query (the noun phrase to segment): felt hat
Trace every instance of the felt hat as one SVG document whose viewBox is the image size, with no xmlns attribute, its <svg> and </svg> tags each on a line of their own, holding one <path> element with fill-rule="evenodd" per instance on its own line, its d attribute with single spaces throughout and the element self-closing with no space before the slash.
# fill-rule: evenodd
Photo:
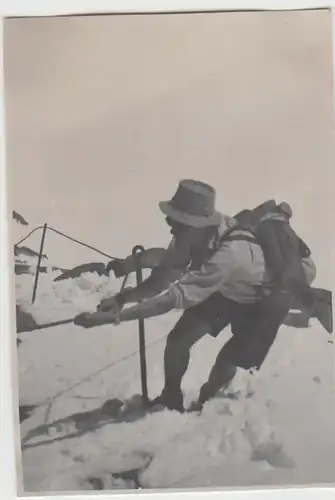
<svg viewBox="0 0 335 500">
<path fill-rule="evenodd" d="M 176 192 L 172 199 L 168 201 L 161 201 L 159 204 L 160 209 L 167 217 L 186 225 L 199 228 L 220 225 L 223 216 L 215 209 L 215 203 L 216 193 L 214 188 L 207 184 L 200 181 L 189 179 L 183 179 L 179 184 Z"/>
</svg>

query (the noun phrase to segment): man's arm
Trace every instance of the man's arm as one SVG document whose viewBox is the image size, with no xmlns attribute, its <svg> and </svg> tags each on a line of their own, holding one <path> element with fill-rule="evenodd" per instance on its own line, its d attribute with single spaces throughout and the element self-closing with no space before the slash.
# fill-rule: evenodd
<svg viewBox="0 0 335 500">
<path fill-rule="evenodd" d="M 156 296 L 168 288 L 171 283 L 177 280 L 181 277 L 183 270 L 174 269 L 170 269 L 161 265 L 156 267 L 147 279 L 143 281 L 143 283 L 136 287 L 132 288 L 128 288 L 116 295 L 116 299 L 121 307 L 128 303 L 140 302 L 144 300 L 149 299 Z"/>
<path fill-rule="evenodd" d="M 188 237 L 182 237 L 177 240 L 173 238 L 164 255 L 161 260 L 160 264 L 154 267 L 149 277 L 139 286 L 128 290 L 121 294 L 121 301 L 123 304 L 137 302 L 154 297 L 167 289 L 171 283 L 179 279 L 183 274 L 190 260 L 190 249 Z"/>
<path fill-rule="evenodd" d="M 126 309 L 118 313 L 112 310 L 105 312 L 87 313 L 79 314 L 74 320 L 74 324 L 88 328 L 109 324 L 119 324 L 120 322 L 131 321 L 137 319 L 144 319 L 164 314 L 170 311 L 174 306 L 174 297 L 167 292 L 163 294 Z"/>
<path fill-rule="evenodd" d="M 220 288 L 223 282 L 229 280 L 232 271 L 235 263 L 233 245 L 228 243 L 225 248 L 221 248 L 199 271 L 190 271 L 184 274 L 180 280 L 170 285 L 169 290 L 160 295 L 149 299 L 141 303 L 118 312 L 110 310 L 110 311 L 81 315 L 75 320 L 75 324 L 88 327 L 111 323 L 117 324 L 121 322 L 148 318 L 167 313 L 172 309 L 187 309 L 203 301 Z"/>
<path fill-rule="evenodd" d="M 111 298 L 103 299 L 98 306 L 98 311 L 105 312 L 115 309 L 122 309 L 126 303 L 137 303 L 155 297 L 168 288 L 171 283 L 176 280 L 179 279 L 182 274 L 182 270 L 171 269 L 161 266 L 157 266 L 157 268 L 152 271 L 151 275 L 138 286 L 126 288 L 112 297 Z"/>
<path fill-rule="evenodd" d="M 145 301 L 132 307 L 124 309 L 119 315 L 120 322 L 143 318 L 147 318 L 167 313 L 172 309 L 187 309 L 205 300 L 211 295 L 220 289 L 222 283 L 229 280 L 235 262 L 233 244 L 227 244 L 220 249 L 214 256 L 197 271 L 188 271 L 176 281 L 171 283 L 167 291 L 160 295 Z"/>
<path fill-rule="evenodd" d="M 147 318 L 153 316 L 165 313 L 174 308 L 179 309 L 187 309 L 205 300 L 211 295 L 220 289 L 223 282 L 228 281 L 235 264 L 235 258 L 234 243 L 227 243 L 206 263 L 197 271 L 188 271 L 178 280 L 171 284 L 166 292 L 156 298 L 151 298 L 140 304 L 122 311 L 119 316 L 120 321 L 127 321 L 143 317 Z"/>
<path fill-rule="evenodd" d="M 170 295 L 168 291 L 167 291 L 162 294 L 156 297 L 152 298 L 134 306 L 125 309 L 121 311 L 118 318 L 120 322 L 131 321 L 137 319 L 144 319 L 161 315 L 166 313 L 173 309 L 175 305 L 174 301 L 174 297 Z"/>
<path fill-rule="evenodd" d="M 231 274 L 235 266 L 235 248 L 236 242 L 230 242 L 224 244 L 208 261 L 204 263 L 200 269 L 187 272 L 177 282 L 172 284 L 169 288 L 169 293 L 174 296 L 175 309 L 185 310 L 202 302 L 220 289 L 223 283 L 227 283 L 231 278 Z"/>
<path fill-rule="evenodd" d="M 178 241 L 178 244 L 174 238 L 170 244 L 161 260 L 160 264 L 155 267 L 148 278 L 144 280 L 142 284 L 133 288 L 127 288 L 117 294 L 112 298 L 103 300 L 97 309 L 101 311 L 106 311 L 116 306 L 121 309 L 125 304 L 139 302 L 156 296 L 168 288 L 171 283 L 179 279 L 185 271 L 190 259 L 190 249 L 187 239 Z"/>
</svg>

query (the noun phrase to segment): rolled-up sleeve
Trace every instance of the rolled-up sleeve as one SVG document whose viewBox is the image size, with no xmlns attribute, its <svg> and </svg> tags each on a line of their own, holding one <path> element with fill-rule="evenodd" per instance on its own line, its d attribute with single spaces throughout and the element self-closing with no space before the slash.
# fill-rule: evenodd
<svg viewBox="0 0 335 500">
<path fill-rule="evenodd" d="M 169 289 L 169 293 L 173 301 L 175 308 L 182 310 L 187 309 L 205 300 L 211 295 L 220 289 L 223 283 L 228 281 L 234 268 L 234 262 L 235 258 L 233 249 L 231 245 L 227 244 L 222 246 L 219 251 L 214 254 L 212 258 L 207 261 L 198 271 L 190 271 L 183 275 L 180 280 L 170 285 Z"/>
</svg>

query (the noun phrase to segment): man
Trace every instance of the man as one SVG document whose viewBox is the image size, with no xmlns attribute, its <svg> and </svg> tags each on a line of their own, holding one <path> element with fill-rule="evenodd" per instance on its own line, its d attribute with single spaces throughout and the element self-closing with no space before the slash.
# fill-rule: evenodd
<svg viewBox="0 0 335 500">
<path fill-rule="evenodd" d="M 220 351 L 208 378 L 201 388 L 194 409 L 199 409 L 222 388 L 227 386 L 235 376 L 238 367 L 245 369 L 260 368 L 290 307 L 291 295 L 282 290 L 272 291 L 272 275 L 266 267 L 263 252 L 259 243 L 251 230 L 243 227 L 234 219 L 219 213 L 215 208 L 215 189 L 201 181 L 182 180 L 172 200 L 159 204 L 173 235 L 173 240 L 162 262 L 141 286 L 125 290 L 114 297 L 102 301 L 96 313 L 79 315 L 74 323 L 86 327 L 152 317 L 166 313 L 173 309 L 184 310 L 183 314 L 167 338 L 164 361 L 165 383 L 162 393 L 155 401 L 171 409 L 184 411 L 181 383 L 188 366 L 191 347 L 206 334 L 216 336 L 230 323 L 233 335 Z M 147 299 L 133 307 L 122 309 L 126 303 L 136 302 Z"/>
</svg>

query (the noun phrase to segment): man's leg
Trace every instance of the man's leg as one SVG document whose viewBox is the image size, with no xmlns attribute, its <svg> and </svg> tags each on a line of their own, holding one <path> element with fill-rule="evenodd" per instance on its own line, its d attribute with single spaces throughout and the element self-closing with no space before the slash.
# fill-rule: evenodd
<svg viewBox="0 0 335 500">
<path fill-rule="evenodd" d="M 201 387 L 198 400 L 196 407 L 200 410 L 204 404 L 209 400 L 213 398 L 220 390 L 228 386 L 232 380 L 235 376 L 237 371 L 237 366 L 229 360 L 226 354 L 226 350 L 222 348 L 219 353 L 209 375 L 208 381 Z"/>
<path fill-rule="evenodd" d="M 190 350 L 194 344 L 210 331 L 211 326 L 208 320 L 197 313 L 197 307 L 188 310 L 184 313 L 168 336 L 164 356 L 165 385 L 161 395 L 156 401 L 171 409 L 175 409 L 179 411 L 183 411 L 183 397 L 181 389 L 181 385 L 182 379 L 188 367 L 190 359 Z"/>
<path fill-rule="evenodd" d="M 238 367 L 248 370 L 253 368 L 260 369 L 275 339 L 279 329 L 289 310 L 291 298 L 288 294 L 278 292 L 274 292 L 259 305 L 246 307 L 235 304 L 232 320 L 232 330 L 233 336 L 222 348 L 217 357 L 214 365 L 210 373 L 208 380 L 201 388 L 196 407 L 200 410 L 205 402 L 214 397 L 219 390 L 229 385 L 236 373 Z"/>
<path fill-rule="evenodd" d="M 183 397 L 181 389 L 182 379 L 188 367 L 190 359 L 190 351 L 193 345 L 207 334 L 215 336 L 230 323 L 230 302 L 220 294 L 215 293 L 203 302 L 185 311 L 182 316 L 168 336 L 164 356 L 165 385 L 161 395 L 156 401 L 172 409 L 177 409 L 183 412 Z"/>
</svg>

